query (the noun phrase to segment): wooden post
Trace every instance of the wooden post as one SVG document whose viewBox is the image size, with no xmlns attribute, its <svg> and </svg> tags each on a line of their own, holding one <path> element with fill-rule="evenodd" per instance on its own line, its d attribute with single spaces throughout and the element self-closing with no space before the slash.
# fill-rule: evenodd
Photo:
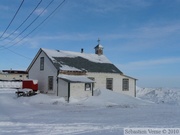
<svg viewBox="0 0 180 135">
<path fill-rule="evenodd" d="M 70 92 L 70 82 L 68 82 L 68 102 L 69 104 Z"/>
<path fill-rule="evenodd" d="M 59 78 L 57 76 L 57 93 L 56 91 L 58 97 L 59 96 L 59 92 L 58 94 L 59 88 L 58 89 L 59 82 Z"/>
<path fill-rule="evenodd" d="M 94 95 L 93 88 L 93 83 L 91 83 L 92 89 L 92 97 Z"/>
</svg>

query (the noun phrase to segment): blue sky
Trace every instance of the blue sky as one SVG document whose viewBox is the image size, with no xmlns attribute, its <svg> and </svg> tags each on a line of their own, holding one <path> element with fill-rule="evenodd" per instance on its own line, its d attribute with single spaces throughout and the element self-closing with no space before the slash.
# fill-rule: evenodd
<svg viewBox="0 0 180 135">
<path fill-rule="evenodd" d="M 15 30 L 37 5 L 39 1 L 25 0 L 16 17 L 6 32 L 0 40 L 0 70 L 7 69 L 26 69 L 40 48 L 44 48 L 64 50 L 80 52 L 81 48 L 84 48 L 85 53 L 94 53 L 94 48 L 97 44 L 97 39 L 101 38 L 101 43 L 104 47 L 104 53 L 108 58 L 113 63 L 125 74 L 137 78 L 137 85 L 141 87 L 180 87 L 180 45 L 179 41 L 180 31 L 180 0 L 66 0 L 64 4 L 46 21 L 31 34 L 21 42 L 17 43 L 20 40 L 36 27 L 39 24 L 55 9 L 62 0 L 54 0 L 53 2 L 45 11 L 44 9 L 48 4 L 52 0 L 44 0 L 37 9 L 22 27 L 12 35 L 6 39 L 2 39 L 6 37 Z M 0 35 L 4 32 L 15 13 L 21 1 L 1 0 L 0 9 Z M 44 10 L 44 11 L 30 27 L 13 41 L 12 40 L 28 26 L 43 10 Z"/>
</svg>

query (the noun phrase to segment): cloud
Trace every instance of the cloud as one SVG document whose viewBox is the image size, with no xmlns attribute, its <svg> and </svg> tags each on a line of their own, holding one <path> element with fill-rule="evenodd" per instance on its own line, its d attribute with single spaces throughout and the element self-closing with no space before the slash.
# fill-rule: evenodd
<svg viewBox="0 0 180 135">
<path fill-rule="evenodd" d="M 173 34 L 177 32 L 179 32 L 180 28 L 179 21 L 177 24 L 177 21 L 174 25 L 174 23 L 170 24 L 162 25 L 164 26 L 160 25 L 153 25 L 141 27 L 136 30 L 138 33 L 139 34 L 134 37 L 139 38 L 159 38 Z"/>
<path fill-rule="evenodd" d="M 103 0 L 88 0 L 84 1 L 82 0 L 82 1 L 78 3 L 75 1 L 76 2 L 71 2 L 71 3 L 70 7 L 73 8 L 80 8 L 84 10 L 82 11 L 88 12 L 99 13 L 116 12 L 120 10 L 125 8 L 132 9 L 137 9 L 137 7 L 142 8 L 147 7 L 151 5 L 151 2 L 146 0 L 105 0 L 107 1 Z"/>
<path fill-rule="evenodd" d="M 115 39 L 123 38 L 134 39 L 151 39 L 164 38 L 164 37 L 179 33 L 180 31 L 180 26 L 179 24 L 180 22 L 174 22 L 176 23 L 163 24 L 165 25 L 157 24 L 148 23 L 150 24 L 144 24 L 144 26 L 138 26 L 133 29 L 130 29 L 132 30 L 126 32 L 125 30 L 120 33 L 116 33 L 106 34 L 105 36 L 106 38 Z"/>
<path fill-rule="evenodd" d="M 176 57 L 178 58 L 167 58 L 161 59 L 151 60 L 141 61 L 129 63 L 130 65 L 143 66 L 152 66 L 165 64 L 178 63 L 180 62 L 180 57 Z"/>
<path fill-rule="evenodd" d="M 133 29 L 129 30 L 131 31 L 126 31 L 124 30 L 118 33 L 108 33 L 98 34 L 103 36 L 103 38 L 108 39 L 144 39 L 153 39 L 162 38 L 176 34 L 180 32 L 180 27 L 179 22 L 177 22 L 175 23 L 163 25 L 158 25 L 146 24 L 143 26 L 137 27 Z M 82 33 L 76 32 L 78 33 L 65 33 L 61 34 L 61 33 L 55 36 L 54 35 L 50 36 L 43 36 L 40 38 L 55 39 L 72 40 L 76 40 L 89 39 L 87 38 L 91 39 L 97 36 L 97 34 L 93 32 L 86 33 Z"/>
<path fill-rule="evenodd" d="M 81 41 L 96 40 L 99 36 L 106 48 L 111 45 L 113 44 L 113 47 L 108 48 L 112 51 L 119 51 L 123 53 L 126 52 L 136 52 L 147 51 L 152 51 L 156 48 L 159 48 L 159 46 L 163 46 L 164 49 L 169 48 L 167 43 L 171 41 L 175 40 L 176 36 L 180 34 L 180 29 L 179 22 L 175 22 L 177 23 L 170 23 L 165 25 L 154 24 L 150 23 L 143 26 L 137 27 L 128 31 L 124 30 L 120 31 L 121 32 L 107 33 L 98 33 L 91 31 L 93 32 L 75 32 L 69 33 L 65 32 L 61 33 L 55 33 L 51 34 L 49 33 L 45 33 L 38 36 L 38 35 L 32 38 L 33 41 L 34 39 L 37 43 L 39 42 L 40 43 L 46 41 L 50 42 L 53 41 L 59 41 L 57 42 L 64 41 L 69 41 L 67 42 L 76 41 Z"/>
<path fill-rule="evenodd" d="M 91 7 L 95 7 L 88 10 L 90 10 L 96 12 L 106 12 L 115 11 L 126 8 L 132 8 L 130 9 L 139 7 L 143 8 L 141 7 L 146 7 L 151 5 L 150 2 L 143 0 L 120 0 L 122 1 L 113 0 L 104 2 L 104 0 L 96 1 L 98 0 L 91 1 L 93 0 L 91 0 L 90 4 L 91 3 L 95 5 Z"/>
<path fill-rule="evenodd" d="M 139 27 L 132 29 L 129 31 L 122 31 L 118 33 L 98 33 L 98 34 L 94 32 L 80 33 L 79 32 L 75 33 L 62 33 L 50 35 L 48 33 L 48 36 L 44 35 L 43 35 L 36 37 L 35 36 L 36 40 L 59 40 L 78 41 L 89 40 L 93 40 L 98 38 L 99 36 L 102 40 L 110 41 L 114 46 L 115 47 L 111 48 L 112 50 L 131 51 L 141 51 L 145 49 L 156 47 L 164 42 L 166 42 L 167 39 L 174 38 L 174 35 L 179 35 L 180 33 L 180 28 L 179 24 L 173 23 L 175 24 L 170 24 L 162 26 L 156 25 L 147 25 Z M 113 41 L 116 40 L 116 41 L 114 44 Z"/>
<path fill-rule="evenodd" d="M 114 33 L 104 34 L 102 38 L 112 41 L 114 40 L 118 41 L 114 44 L 113 43 L 114 47 L 110 49 L 116 51 L 132 52 L 136 51 L 137 52 L 149 49 L 157 48 L 158 46 L 162 46 L 165 50 L 165 47 L 169 48 L 170 47 L 168 43 L 172 44 L 170 45 L 172 46 L 176 46 L 175 44 L 173 45 L 172 43 L 177 40 L 178 37 L 176 36 L 180 34 L 180 27 L 179 22 L 175 22 L 177 23 L 173 23 L 164 25 L 158 25 L 147 24 L 143 26 L 138 27 L 130 30 L 131 31 L 126 32 L 125 30 L 120 33 Z"/>
<path fill-rule="evenodd" d="M 175 64 L 180 63 L 180 57 L 172 57 L 168 58 L 164 58 L 160 59 L 148 60 L 141 61 L 131 62 L 123 64 L 118 64 L 117 63 L 118 67 L 122 67 L 130 69 L 144 69 L 148 67 L 152 67 L 156 66 L 156 67 L 160 65 L 162 65 Z"/>
<path fill-rule="evenodd" d="M 68 33 L 70 34 L 66 33 L 67 34 L 63 33 L 65 34 L 59 34 L 48 36 L 38 36 L 37 39 L 40 40 L 63 40 L 78 41 L 76 40 L 80 41 L 83 40 L 87 40 L 96 38 L 98 37 L 91 33 Z"/>
<path fill-rule="evenodd" d="M 34 13 L 34 14 L 39 15 L 43 15 L 47 13 L 48 11 L 43 8 L 38 8 L 40 9 L 36 9 Z"/>
</svg>

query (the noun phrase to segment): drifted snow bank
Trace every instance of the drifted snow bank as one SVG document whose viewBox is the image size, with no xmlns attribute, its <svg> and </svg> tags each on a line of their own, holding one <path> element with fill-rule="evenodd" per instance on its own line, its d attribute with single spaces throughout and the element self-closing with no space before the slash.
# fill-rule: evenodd
<svg viewBox="0 0 180 135">
<path fill-rule="evenodd" d="M 141 88 L 137 87 L 137 97 L 142 98 L 140 99 L 151 101 L 157 103 L 173 104 L 180 105 L 180 89 L 176 88 L 172 89 L 168 88 Z"/>
<path fill-rule="evenodd" d="M 75 105 L 86 106 L 105 107 L 113 107 L 124 108 L 128 108 L 135 107 L 143 105 L 149 105 L 150 103 L 137 98 L 132 97 L 118 93 L 110 91 L 111 90 L 102 89 L 100 90 L 95 90 L 94 92 L 94 96 L 90 97 L 80 98 L 82 99 L 76 99 L 72 97 L 70 98 L 70 102 L 68 103 L 62 98 L 45 94 L 38 94 L 34 96 L 30 97 L 20 97 L 18 100 L 21 102 L 27 102 L 31 104 L 44 104 L 63 105 Z"/>
<path fill-rule="evenodd" d="M 169 104 L 180 105 L 180 89 L 156 88 L 137 88 L 137 98 L 132 97 L 122 94 L 118 93 L 108 90 L 104 89 L 96 90 L 94 92 L 94 96 L 87 97 L 79 99 L 74 99 L 76 98 L 71 97 L 69 103 L 62 98 L 55 96 L 44 94 L 38 94 L 34 96 L 30 97 L 22 97 L 16 98 L 15 93 L 16 90 L 0 89 L 0 94 L 7 93 L 11 92 L 13 97 L 8 97 L 9 99 L 12 98 L 13 102 L 23 103 L 32 104 L 36 104 L 57 105 L 77 105 L 88 106 L 105 107 L 109 107 L 128 108 L 135 107 L 143 105 L 149 105 L 153 103 L 164 104 Z"/>
<path fill-rule="evenodd" d="M 135 107 L 141 105 L 146 105 L 150 104 L 149 102 L 141 100 L 141 99 L 136 98 L 122 94 L 114 92 L 109 90 L 103 89 L 99 90 L 95 90 L 94 92 L 94 96 L 89 98 L 85 101 L 84 102 L 83 104 L 91 106 L 98 106 L 115 107 L 120 107 L 124 108 Z"/>
</svg>

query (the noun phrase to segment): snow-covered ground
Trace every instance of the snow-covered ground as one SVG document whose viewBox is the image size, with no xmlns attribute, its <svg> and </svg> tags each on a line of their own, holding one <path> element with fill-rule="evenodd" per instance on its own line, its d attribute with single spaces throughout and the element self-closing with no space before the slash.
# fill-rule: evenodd
<svg viewBox="0 0 180 135">
<path fill-rule="evenodd" d="M 174 105 L 175 104 L 180 105 L 180 89 L 176 88 L 170 89 L 172 88 L 137 88 L 137 97 L 141 98 L 142 99 L 147 100 L 160 104 L 170 104 Z"/>
<path fill-rule="evenodd" d="M 119 135 L 123 134 L 123 128 L 131 127 L 148 128 L 165 128 L 180 127 L 180 116 L 179 118 L 180 110 L 180 89 L 148 89 L 138 88 L 137 92 L 138 98 L 135 98 L 115 93 L 111 91 L 105 90 L 95 90 L 95 96 L 79 100 L 71 98 L 70 103 L 66 103 L 63 98 L 60 98 L 43 94 L 39 94 L 31 97 L 21 97 L 17 98 L 14 89 L 0 89 L 0 135 L 75 135 L 79 134 L 96 135 L 110 135 Z"/>
</svg>

